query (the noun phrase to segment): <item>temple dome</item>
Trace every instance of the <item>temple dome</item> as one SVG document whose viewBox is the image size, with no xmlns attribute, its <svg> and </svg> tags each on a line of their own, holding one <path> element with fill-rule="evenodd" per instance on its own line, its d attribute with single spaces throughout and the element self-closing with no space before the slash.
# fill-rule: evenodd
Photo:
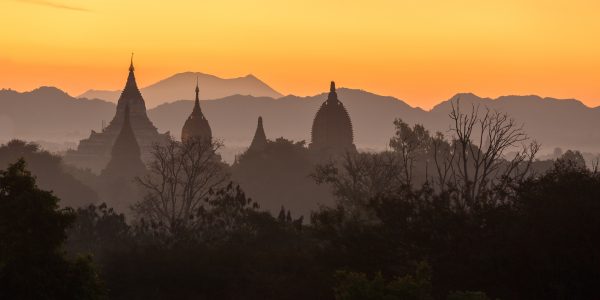
<svg viewBox="0 0 600 300">
<path fill-rule="evenodd" d="M 207 141 L 212 141 L 212 132 L 208 121 L 203 114 L 200 107 L 199 98 L 199 88 L 197 82 L 196 91 L 195 89 L 196 95 L 194 107 L 192 112 L 185 122 L 185 123 L 182 129 L 181 138 L 183 142 L 193 138 L 203 139 Z"/>
<path fill-rule="evenodd" d="M 314 119 L 312 128 L 310 149 L 316 151 L 331 154 L 341 154 L 347 151 L 355 151 L 356 148 L 353 142 L 353 134 L 352 123 L 349 115 L 342 102 L 338 99 L 334 82 L 332 80 L 329 94 L 327 99 L 321 106 Z"/>
</svg>

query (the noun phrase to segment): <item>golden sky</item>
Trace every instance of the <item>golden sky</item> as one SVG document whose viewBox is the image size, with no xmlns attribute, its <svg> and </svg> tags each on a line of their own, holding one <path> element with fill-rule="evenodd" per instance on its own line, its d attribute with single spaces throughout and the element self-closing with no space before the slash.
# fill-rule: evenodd
<svg viewBox="0 0 600 300">
<path fill-rule="evenodd" d="M 472 92 L 481 96 L 494 97 L 510 94 L 535 94 L 560 98 L 578 98 L 591 107 L 600 104 L 600 1 L 569 0 L 541 1 L 523 0 L 485 1 L 371 0 L 367 1 L 315 0 L 188 0 L 0 0 L 0 87 L 26 91 L 42 85 L 55 85 L 75 96 L 89 89 L 120 89 L 124 85 L 130 52 L 134 51 L 138 85 L 145 86 L 178 72 L 197 71 L 227 78 L 253 74 L 283 94 L 311 95 L 328 90 L 329 80 L 336 80 L 338 86 L 364 89 L 378 94 L 395 96 L 414 106 L 429 108 L 459 92 Z"/>
</svg>

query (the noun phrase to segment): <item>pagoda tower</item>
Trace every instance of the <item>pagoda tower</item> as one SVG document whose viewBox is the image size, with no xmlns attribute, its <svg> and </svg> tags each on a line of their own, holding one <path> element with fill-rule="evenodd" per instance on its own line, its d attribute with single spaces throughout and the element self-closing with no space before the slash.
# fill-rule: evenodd
<svg viewBox="0 0 600 300">
<path fill-rule="evenodd" d="M 251 144 L 249 148 L 248 147 L 248 151 L 252 151 L 257 152 L 265 150 L 267 146 L 267 140 L 263 126 L 263 120 L 261 116 L 258 117 L 258 122 L 255 134 Z"/>
<path fill-rule="evenodd" d="M 68 151 L 65 157 L 65 162 L 84 168 L 89 168 L 94 171 L 98 172 L 104 169 L 111 156 L 111 152 L 116 139 L 120 132 L 125 118 L 125 107 L 130 108 L 130 125 L 140 148 L 142 160 L 147 161 L 152 158 L 151 151 L 154 144 L 163 144 L 170 140 L 170 136 L 169 132 L 161 134 L 148 118 L 146 111 L 145 102 L 140 92 L 136 82 L 134 65 L 132 59 L 129 68 L 129 73 L 123 90 L 118 101 L 115 115 L 109 125 L 98 132 L 92 130 L 89 137 L 80 141 L 77 149 Z"/>
<path fill-rule="evenodd" d="M 349 151 L 357 151 L 353 141 L 353 130 L 351 120 L 348 113 L 343 104 L 338 98 L 334 81 L 332 81 L 330 87 L 330 91 L 327 99 L 318 110 L 314 119 L 311 134 L 311 142 L 308 149 L 319 155 L 323 155 L 327 156 L 334 155 L 339 155 Z"/>
<path fill-rule="evenodd" d="M 201 139 L 209 142 L 212 141 L 212 132 L 208 121 L 203 114 L 200 106 L 199 95 L 199 91 L 198 80 L 195 90 L 195 103 L 192 112 L 185 122 L 182 129 L 181 138 L 183 142 L 185 142 L 191 139 Z"/>
<path fill-rule="evenodd" d="M 141 176 L 146 170 L 141 158 L 141 151 L 133 131 L 130 120 L 130 112 L 129 107 L 126 103 L 125 105 L 122 118 L 122 126 L 112 148 L 111 157 L 106 167 L 102 172 L 102 176 L 114 180 L 122 179 L 125 180 L 130 180 L 137 176 Z"/>
</svg>

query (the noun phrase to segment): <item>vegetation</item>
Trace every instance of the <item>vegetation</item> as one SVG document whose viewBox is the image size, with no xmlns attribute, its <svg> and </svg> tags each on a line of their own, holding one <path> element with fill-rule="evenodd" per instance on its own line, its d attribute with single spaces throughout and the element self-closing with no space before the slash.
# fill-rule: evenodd
<svg viewBox="0 0 600 300">
<path fill-rule="evenodd" d="M 66 237 L 66 229 L 75 220 L 75 214 L 69 209 L 58 209 L 58 199 L 50 192 L 40 190 L 36 185 L 35 178 L 25 168 L 25 160 L 19 160 L 0 173 L 0 298 L 7 299 L 99 299 L 105 293 L 89 256 L 81 256 L 74 260 L 67 259 L 62 247 Z"/>
<path fill-rule="evenodd" d="M 329 188 L 336 202 L 312 212 L 308 221 L 294 215 L 294 209 L 278 204 L 278 215 L 265 211 L 236 184 L 229 180 L 227 166 L 220 163 L 214 145 L 174 144 L 157 147 L 149 176 L 139 179 L 147 198 L 137 203 L 135 219 L 128 219 L 105 205 L 89 205 L 76 210 L 58 209 L 56 196 L 38 189 L 21 161 L 0 174 L 0 292 L 28 298 L 92 298 L 106 295 L 112 299 L 435 299 L 462 300 L 515 299 L 599 299 L 600 265 L 597 248 L 600 243 L 600 174 L 586 167 L 581 153 L 568 151 L 555 161 L 535 161 L 537 147 L 508 116 L 475 108 L 466 114 L 456 108 L 451 116 L 456 123 L 447 137 L 439 133 L 431 134 L 420 125 L 411 127 L 397 119 L 395 136 L 390 140 L 391 151 L 376 153 L 350 153 L 309 169 L 313 162 L 303 144 L 280 139 L 269 143 L 264 153 L 245 153 L 232 168 L 238 176 L 273 176 L 281 170 L 293 170 L 273 180 L 272 188 L 285 197 L 297 190 L 281 188 L 297 169 L 312 173 L 312 180 Z M 89 256 L 93 258 L 106 289 L 102 289 Z M 87 258 L 71 259 L 85 253 Z"/>
</svg>

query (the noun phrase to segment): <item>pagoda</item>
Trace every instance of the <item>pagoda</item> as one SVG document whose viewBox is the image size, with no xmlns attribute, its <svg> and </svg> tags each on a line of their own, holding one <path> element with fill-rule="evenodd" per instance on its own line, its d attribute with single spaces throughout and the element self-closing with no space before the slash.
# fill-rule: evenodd
<svg viewBox="0 0 600 300">
<path fill-rule="evenodd" d="M 111 157 L 106 167 L 101 173 L 102 177 L 109 178 L 115 180 L 131 180 L 137 176 L 142 176 L 145 172 L 145 166 L 141 158 L 141 152 L 132 128 L 130 120 L 130 110 L 128 105 L 125 106 L 123 117 L 122 127 L 113 145 L 111 153 Z"/>
<path fill-rule="evenodd" d="M 353 152 L 357 150 L 353 142 L 353 132 L 352 123 L 348 113 L 343 104 L 338 98 L 335 85 L 335 82 L 331 81 L 330 90 L 327 100 L 321 106 L 314 119 L 311 134 L 311 142 L 308 148 L 314 153 L 323 156 L 339 155 L 349 151 Z"/>
<path fill-rule="evenodd" d="M 195 103 L 192 112 L 185 122 L 182 129 L 181 138 L 183 142 L 193 139 L 201 139 L 208 142 L 212 142 L 212 132 L 208 121 L 203 114 L 200 106 L 198 80 L 195 90 Z"/>
<path fill-rule="evenodd" d="M 169 132 L 163 134 L 159 133 L 157 129 L 147 117 L 145 102 L 138 88 L 135 77 L 133 61 L 131 60 L 127 81 L 118 101 L 115 115 L 110 124 L 99 132 L 92 130 L 89 137 L 80 141 L 77 149 L 68 151 L 65 157 L 65 162 L 84 168 L 88 168 L 97 173 L 105 167 L 111 156 L 111 152 L 116 139 L 120 132 L 125 118 L 125 108 L 130 109 L 130 125 L 140 148 L 142 160 L 147 161 L 151 160 L 152 156 L 151 152 L 153 145 L 165 143 L 170 140 L 170 136 Z"/>
<path fill-rule="evenodd" d="M 254 137 L 249 148 L 248 149 L 249 152 L 253 151 L 255 152 L 259 152 L 265 150 L 267 146 L 267 140 L 265 132 L 263 126 L 263 120 L 261 116 L 258 117 L 258 122 Z"/>
</svg>

